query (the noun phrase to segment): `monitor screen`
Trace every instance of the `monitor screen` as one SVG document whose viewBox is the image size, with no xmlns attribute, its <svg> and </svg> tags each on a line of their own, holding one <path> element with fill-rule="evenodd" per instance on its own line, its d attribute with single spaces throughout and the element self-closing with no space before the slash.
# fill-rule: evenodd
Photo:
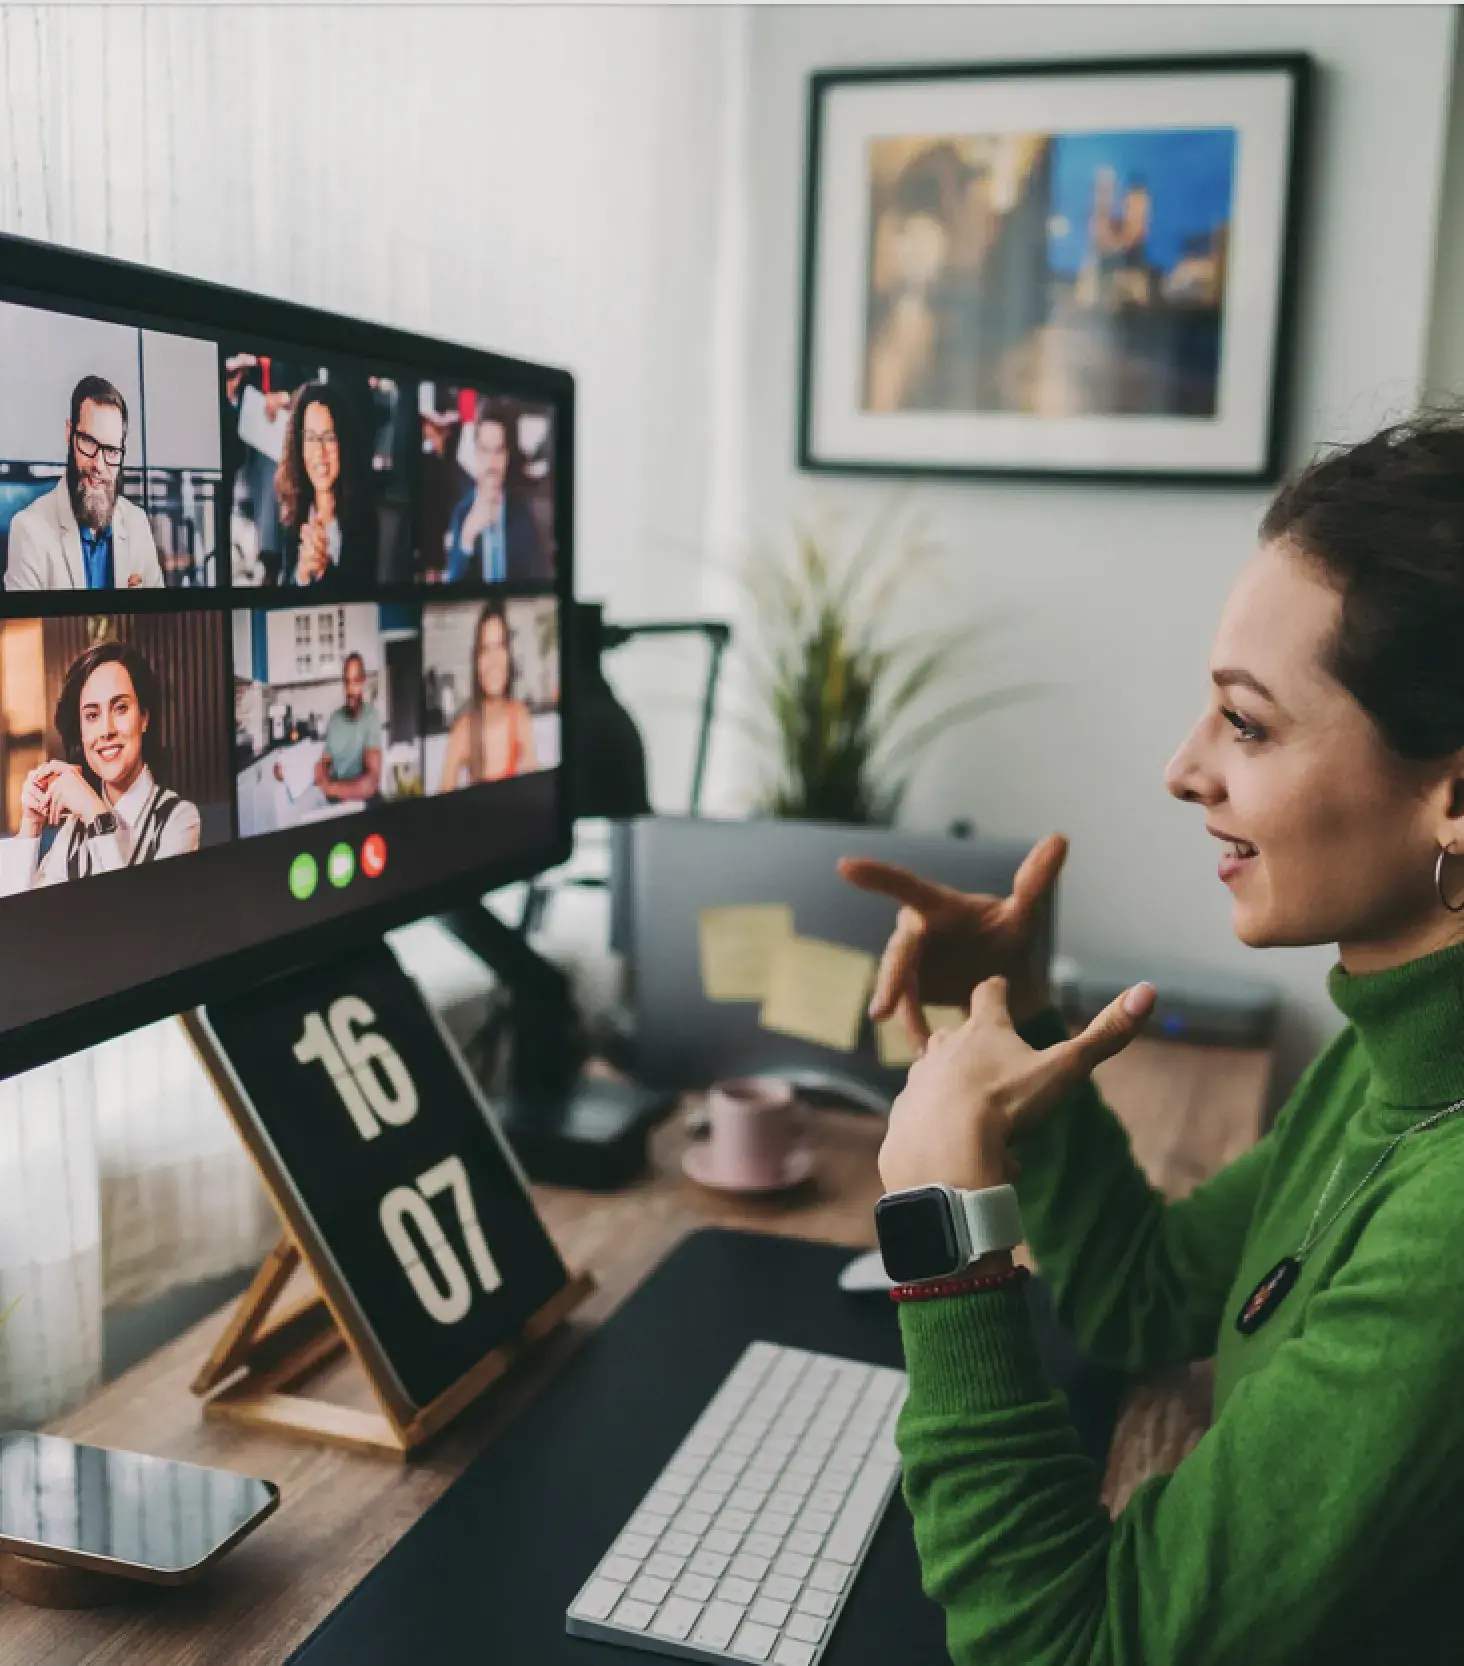
<svg viewBox="0 0 1464 1666">
<path fill-rule="evenodd" d="M 220 994 L 565 859 L 570 827 L 560 764 L 573 703 L 561 641 L 572 592 L 573 381 L 566 372 L 135 267 L 0 236 L 0 942 L 0 1077 Z"/>
</svg>

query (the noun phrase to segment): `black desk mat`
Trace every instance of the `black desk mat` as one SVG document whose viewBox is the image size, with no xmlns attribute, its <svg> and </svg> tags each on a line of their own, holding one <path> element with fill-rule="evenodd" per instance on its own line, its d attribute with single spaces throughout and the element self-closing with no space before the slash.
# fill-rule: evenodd
<svg viewBox="0 0 1464 1666">
<path fill-rule="evenodd" d="M 749 1341 L 756 1338 L 898 1367 L 903 1364 L 894 1305 L 882 1296 L 844 1294 L 835 1282 L 850 1250 L 756 1233 L 707 1228 L 686 1238 L 570 1360 L 544 1391 L 463 1474 L 296 1652 L 287 1666 L 620 1666 L 666 1658 L 566 1635 L 563 1618 L 569 1603 Z M 945 1661 L 943 1615 L 921 1592 L 910 1518 L 898 1493 L 886 1513 L 825 1655 L 826 1666 L 916 1666 Z M 1083 1446 L 1101 1467 L 1116 1413 L 1120 1379 L 1085 1362 L 1053 1319 L 1045 1285 L 1034 1277 L 1027 1284 L 1053 1383 L 1067 1394 Z"/>
</svg>

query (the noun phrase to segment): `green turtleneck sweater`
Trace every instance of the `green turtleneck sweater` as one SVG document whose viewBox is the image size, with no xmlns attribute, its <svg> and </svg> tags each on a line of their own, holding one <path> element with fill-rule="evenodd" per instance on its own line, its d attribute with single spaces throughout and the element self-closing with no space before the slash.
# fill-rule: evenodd
<svg viewBox="0 0 1464 1666">
<path fill-rule="evenodd" d="M 1049 1388 L 1020 1286 L 900 1307 L 910 1388 L 897 1435 L 926 1589 L 943 1607 L 955 1666 L 1287 1666 L 1464 1661 L 1464 1112 L 1403 1140 L 1370 1179 L 1363 1178 L 1397 1133 L 1464 1096 L 1464 944 L 1383 972 L 1352 977 L 1334 965 L 1327 989 L 1349 1023 L 1311 1065 L 1262 1141 L 1185 1199 L 1167 1204 L 1137 1167 L 1125 1131 L 1089 1082 L 1013 1143 L 1026 1239 L 1068 1325 L 1095 1358 L 1134 1372 L 1214 1356 L 1214 1423 L 1173 1474 L 1149 1478 L 1113 1520 L 1100 1503 L 1100 1476 L 1080 1453 L 1064 1398 Z M 1304 1260 L 1300 1281 L 1258 1332 L 1240 1335 L 1234 1321 L 1249 1291 L 1304 1239 L 1337 1161 L 1342 1162 L 1321 1220 L 1363 1185 Z M 1052 1010 L 1018 1027 L 1031 1046 L 1047 1047 L 1068 1033 Z"/>
</svg>

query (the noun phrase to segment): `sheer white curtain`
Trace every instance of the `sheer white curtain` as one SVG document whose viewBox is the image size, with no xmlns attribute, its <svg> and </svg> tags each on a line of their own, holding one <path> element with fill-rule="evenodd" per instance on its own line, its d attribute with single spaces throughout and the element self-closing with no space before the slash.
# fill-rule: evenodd
<svg viewBox="0 0 1464 1666">
<path fill-rule="evenodd" d="M 86 1053 L 0 1083 L 0 1313 L 9 1313 L 0 1332 L 0 1427 L 40 1422 L 84 1395 L 100 1373 L 102 1300 L 100 1202 L 95 1126 L 94 1059 Z"/>
<path fill-rule="evenodd" d="M 278 1233 L 277 1219 L 246 1153 L 179 1025 L 171 1020 L 0 1084 L 0 1313 L 10 1313 L 0 1332 L 0 1427 L 44 1422 L 84 1397 L 101 1375 L 103 1315 L 108 1308 L 146 1303 L 176 1287 L 255 1264 Z"/>
<path fill-rule="evenodd" d="M 102 1235 L 103 1297 L 106 1307 L 134 1305 L 152 1300 L 178 1284 L 211 1278 L 257 1262 L 279 1234 L 278 1220 L 244 1148 L 180 1024 L 170 1020 L 124 1036 L 95 1050 L 96 1131 Z"/>
</svg>

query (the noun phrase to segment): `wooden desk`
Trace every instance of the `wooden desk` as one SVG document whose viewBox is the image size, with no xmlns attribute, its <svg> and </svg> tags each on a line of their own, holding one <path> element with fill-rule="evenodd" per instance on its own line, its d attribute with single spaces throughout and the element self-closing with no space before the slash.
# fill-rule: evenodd
<svg viewBox="0 0 1464 1666">
<path fill-rule="evenodd" d="M 827 1112 L 816 1117 L 817 1181 L 786 1198 L 747 1201 L 706 1193 L 682 1177 L 678 1162 L 687 1140 L 679 1119 L 657 1131 L 651 1178 L 627 1192 L 600 1197 L 538 1187 L 539 1206 L 569 1265 L 594 1271 L 601 1288 L 575 1319 L 411 1464 L 403 1465 L 204 1422 L 186 1385 L 227 1319 L 222 1311 L 164 1348 L 56 1425 L 56 1432 L 81 1440 L 225 1467 L 271 1478 L 284 1490 L 280 1511 L 195 1587 L 139 1594 L 114 1608 L 52 1613 L 0 1597 L 0 1666 L 277 1666 L 353 1588 L 582 1340 L 684 1235 L 708 1223 L 760 1229 L 863 1248 L 873 1246 L 872 1209 L 880 1190 L 875 1161 L 883 1124 L 865 1115 Z M 1099 1069 L 1096 1080 L 1132 1132 L 1136 1153 L 1158 1186 L 1178 1197 L 1255 1141 L 1271 1066 L 1271 1053 L 1190 1046 L 1145 1039 Z M 1139 1478 L 1174 1466 L 1204 1430 L 1209 1410 L 1208 1375 L 1199 1367 L 1133 1389 L 1122 1408 L 1104 1487 L 1110 1508 L 1120 1507 Z M 343 1372 L 330 1390 L 365 1405 L 364 1389 Z"/>
</svg>

